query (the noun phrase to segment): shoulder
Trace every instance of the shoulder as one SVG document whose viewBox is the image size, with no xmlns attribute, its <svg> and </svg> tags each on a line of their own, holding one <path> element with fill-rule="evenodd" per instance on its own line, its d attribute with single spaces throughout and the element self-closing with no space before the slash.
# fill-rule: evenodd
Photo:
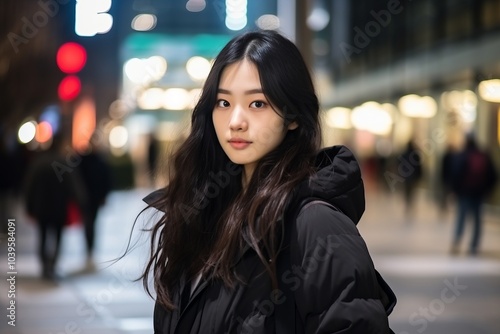
<svg viewBox="0 0 500 334">
<path fill-rule="evenodd" d="M 306 205 L 298 214 L 295 222 L 298 234 L 330 235 L 332 234 L 341 235 L 348 234 L 358 236 L 359 233 L 353 221 L 343 213 L 323 203 L 311 203 L 310 205 Z"/>
<path fill-rule="evenodd" d="M 357 262 L 362 266 L 371 264 L 371 262 L 368 250 L 364 240 L 357 228 L 355 223 L 346 215 L 340 211 L 326 203 L 320 202 L 304 205 L 291 225 L 291 249 L 292 257 L 295 262 L 301 262 L 306 258 L 315 253 L 317 249 L 326 247 L 328 254 L 344 263 L 349 263 L 354 266 Z M 323 265 L 328 266 L 328 262 L 322 261 Z"/>
</svg>

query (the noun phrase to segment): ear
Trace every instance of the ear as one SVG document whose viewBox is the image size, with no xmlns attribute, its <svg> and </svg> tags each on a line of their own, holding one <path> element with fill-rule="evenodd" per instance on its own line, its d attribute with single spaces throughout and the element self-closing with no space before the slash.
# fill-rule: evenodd
<svg viewBox="0 0 500 334">
<path fill-rule="evenodd" d="M 288 130 L 294 130 L 298 128 L 298 123 L 295 121 L 291 123 L 288 126 Z"/>
</svg>

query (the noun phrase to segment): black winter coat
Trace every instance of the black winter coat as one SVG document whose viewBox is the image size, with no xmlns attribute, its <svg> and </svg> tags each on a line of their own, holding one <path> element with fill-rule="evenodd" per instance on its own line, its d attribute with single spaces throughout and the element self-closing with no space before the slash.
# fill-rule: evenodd
<svg viewBox="0 0 500 334">
<path fill-rule="evenodd" d="M 290 236 L 289 268 L 281 272 L 278 278 L 280 287 L 285 287 L 293 293 L 295 313 L 295 333 L 389 333 L 388 316 L 395 304 L 395 296 L 376 271 L 364 241 L 357 230 L 356 225 L 364 210 L 364 189 L 358 164 L 350 151 L 341 145 L 321 150 L 317 160 L 317 172 L 315 176 L 305 181 L 297 187 L 284 222 Z M 194 333 L 275 333 L 275 311 L 286 299 L 281 290 L 275 295 L 268 275 L 254 250 L 248 245 L 241 253 L 233 269 L 247 284 L 237 284 L 234 290 L 229 290 L 219 281 L 200 281 L 183 310 L 167 311 L 157 304 L 154 311 L 154 333 Z M 336 209 L 321 203 L 305 206 L 298 214 L 295 210 L 313 198 L 332 204 Z M 189 288 L 187 282 L 181 282 L 179 291 L 174 292 L 174 303 L 179 306 L 184 287 Z M 145 202 L 151 202 L 151 198 L 146 197 Z"/>
</svg>

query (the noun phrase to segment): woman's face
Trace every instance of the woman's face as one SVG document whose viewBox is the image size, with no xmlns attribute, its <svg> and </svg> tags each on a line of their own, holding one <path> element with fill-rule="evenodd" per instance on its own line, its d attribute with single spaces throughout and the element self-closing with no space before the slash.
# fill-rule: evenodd
<svg viewBox="0 0 500 334">
<path fill-rule="evenodd" d="M 273 109 L 263 93 L 257 67 L 247 59 L 228 66 L 223 70 L 218 89 L 217 101 L 212 114 L 215 130 L 221 146 L 231 161 L 237 164 L 243 165 L 247 181 L 250 179 L 256 165 L 262 157 L 276 148 L 283 140 L 287 131 L 297 128 L 297 123 L 291 123 L 286 129 L 284 125 L 284 119 Z"/>
</svg>

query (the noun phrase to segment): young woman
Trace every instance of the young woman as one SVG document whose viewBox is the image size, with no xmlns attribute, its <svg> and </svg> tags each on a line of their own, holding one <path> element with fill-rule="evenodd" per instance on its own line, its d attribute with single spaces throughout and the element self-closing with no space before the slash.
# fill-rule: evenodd
<svg viewBox="0 0 500 334">
<path fill-rule="evenodd" d="M 162 211 L 161 219 L 151 228 L 151 256 L 142 277 L 146 287 L 152 274 L 156 296 L 154 316 L 154 333 L 389 333 L 388 316 L 395 302 L 394 295 L 376 271 L 364 242 L 355 226 L 364 211 L 364 191 L 358 163 L 348 149 L 340 146 L 320 150 L 319 104 L 309 72 L 297 47 L 278 33 L 270 31 L 248 32 L 232 39 L 220 52 L 206 81 L 200 99 L 193 112 L 191 133 L 172 158 L 168 186 L 144 198 L 149 205 Z"/>
</svg>

